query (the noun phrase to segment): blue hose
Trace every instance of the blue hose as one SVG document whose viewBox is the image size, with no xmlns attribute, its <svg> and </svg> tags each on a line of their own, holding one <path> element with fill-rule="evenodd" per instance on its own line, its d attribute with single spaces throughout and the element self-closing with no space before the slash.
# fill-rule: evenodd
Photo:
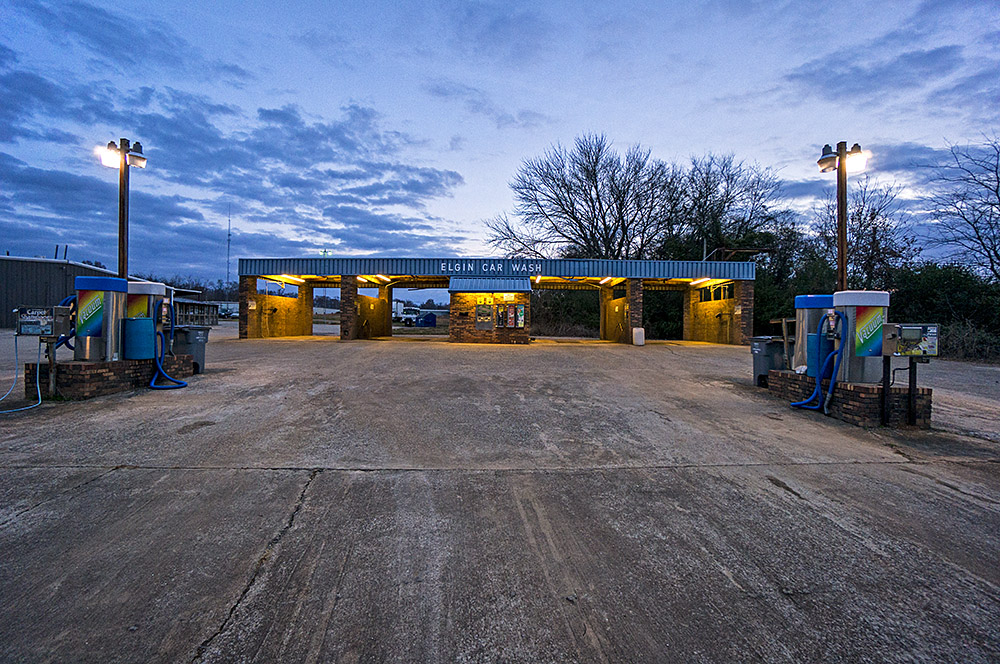
<svg viewBox="0 0 1000 664">
<path fill-rule="evenodd" d="M 7 398 L 12 392 L 16 386 L 19 372 L 18 367 L 18 358 L 17 335 L 15 335 L 14 338 L 14 380 L 10 388 L 0 400 L 1 401 Z"/>
<path fill-rule="evenodd" d="M 846 333 L 848 321 L 842 312 L 834 310 L 841 325 L 841 342 L 836 350 L 827 355 L 817 373 L 815 389 L 807 399 L 797 402 L 792 402 L 791 406 L 800 408 L 818 410 L 822 408 L 825 414 L 829 414 L 828 409 L 834 389 L 838 372 L 846 345 Z M 825 399 L 823 397 L 822 380 L 830 361 L 835 357 L 834 369 L 831 375 Z M 816 333 L 819 337 L 825 320 L 821 318 Z M 819 400 L 813 405 L 809 404 L 815 399 Z"/>
<path fill-rule="evenodd" d="M 187 382 L 170 377 L 163 368 L 162 363 L 165 355 L 166 347 L 166 338 L 162 332 L 157 332 L 157 337 L 160 341 L 160 351 L 158 355 L 154 350 L 154 359 L 157 371 L 154 374 L 148 386 L 152 389 L 178 389 L 188 386 Z M 155 384 L 160 376 L 175 384 L 160 385 Z"/>
<path fill-rule="evenodd" d="M 42 401 L 42 398 L 40 390 L 40 369 L 42 345 L 39 343 L 38 356 L 36 364 L 36 391 L 38 399 L 36 403 L 25 407 L 1 411 L 0 414 L 8 414 L 28 410 L 36 407 L 40 405 Z M 16 358 L 17 348 L 17 340 L 15 336 L 15 367 L 17 362 Z M 8 395 L 11 393 L 8 390 Z M 3 397 L 6 398 L 7 394 Z"/>
<path fill-rule="evenodd" d="M 55 347 L 57 349 L 63 345 L 64 345 L 71 350 L 75 350 L 75 347 L 69 342 L 75 335 L 75 328 L 66 335 L 61 335 L 57 340 Z"/>
<path fill-rule="evenodd" d="M 155 338 L 154 341 L 154 359 L 157 369 L 152 378 L 149 385 L 150 389 L 178 389 L 188 386 L 187 382 L 170 377 L 163 368 L 162 363 L 166 353 L 166 348 L 167 344 L 165 335 L 161 332 L 157 332 L 157 337 L 160 342 L 160 351 L 157 355 L 155 348 Z M 170 340 L 173 341 L 174 333 L 175 312 L 172 303 L 168 302 L 171 326 L 170 333 Z M 161 385 L 157 385 L 156 382 L 160 376 L 175 384 Z"/>
</svg>

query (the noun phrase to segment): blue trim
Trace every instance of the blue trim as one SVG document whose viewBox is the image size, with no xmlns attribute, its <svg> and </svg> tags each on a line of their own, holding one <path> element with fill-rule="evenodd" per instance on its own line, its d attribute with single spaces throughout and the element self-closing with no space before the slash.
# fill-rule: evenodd
<svg viewBox="0 0 1000 664">
<path fill-rule="evenodd" d="M 74 285 L 75 290 L 109 291 L 116 292 L 127 293 L 128 287 L 128 282 L 126 279 L 111 277 L 76 276 L 75 278 Z"/>
<path fill-rule="evenodd" d="M 530 278 L 503 278 L 499 277 L 487 278 L 452 277 L 449 281 L 448 292 L 487 292 L 491 293 L 498 292 L 531 292 Z"/>
<path fill-rule="evenodd" d="M 296 275 L 312 275 L 336 277 L 343 275 L 436 276 L 445 277 L 532 277 L 538 275 L 554 277 L 602 277 L 652 279 L 695 279 L 754 280 L 755 264 L 751 262 L 576 259 L 441 258 L 349 258 L 318 257 L 314 258 L 239 258 L 239 276 Z"/>
<path fill-rule="evenodd" d="M 834 307 L 833 302 L 833 294 L 828 295 L 800 295 L 795 297 L 794 302 L 795 309 L 831 309 Z"/>
</svg>

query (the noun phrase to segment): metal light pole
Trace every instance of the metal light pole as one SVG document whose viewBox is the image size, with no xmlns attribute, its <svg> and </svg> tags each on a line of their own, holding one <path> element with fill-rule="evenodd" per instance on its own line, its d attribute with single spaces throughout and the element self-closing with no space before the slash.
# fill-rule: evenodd
<svg viewBox="0 0 1000 664">
<path fill-rule="evenodd" d="M 103 151 L 98 147 L 103 165 L 119 168 L 119 216 L 118 243 L 118 278 L 128 279 L 128 223 L 129 201 L 129 170 L 130 166 L 145 168 L 147 160 L 142 153 L 141 143 L 137 142 L 131 144 L 127 138 L 121 138 L 118 145 L 112 140 Z"/>
<path fill-rule="evenodd" d="M 128 275 L 127 265 L 128 261 L 128 216 L 129 194 L 129 167 L 126 155 L 130 146 L 127 139 L 121 137 L 119 150 L 120 154 L 119 181 L 119 224 L 118 235 L 119 239 L 118 254 L 118 278 L 127 279 Z"/>
<path fill-rule="evenodd" d="M 817 162 L 822 173 L 837 169 L 837 291 L 847 290 L 847 174 L 849 169 L 853 172 L 863 171 L 866 163 L 866 157 L 859 144 L 855 143 L 849 152 L 846 141 L 840 141 L 835 153 L 829 144 L 824 146 L 821 157 Z"/>
</svg>

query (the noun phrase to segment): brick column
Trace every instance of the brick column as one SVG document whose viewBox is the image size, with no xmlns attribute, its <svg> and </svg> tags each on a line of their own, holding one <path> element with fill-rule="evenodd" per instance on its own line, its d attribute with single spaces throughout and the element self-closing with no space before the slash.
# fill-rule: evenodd
<svg viewBox="0 0 1000 664">
<path fill-rule="evenodd" d="M 643 281 L 640 279 L 626 279 L 626 293 L 628 305 L 628 320 L 627 343 L 631 343 L 632 335 L 631 328 L 643 327 Z"/>
<path fill-rule="evenodd" d="M 299 308 L 298 315 L 302 329 L 302 334 L 309 335 L 313 334 L 314 299 L 313 294 L 314 287 L 310 284 L 299 284 L 297 287 Z"/>
<path fill-rule="evenodd" d="M 693 340 L 693 307 L 700 297 L 697 288 L 693 287 L 689 287 L 684 291 L 683 306 L 683 327 L 682 340 Z"/>
<path fill-rule="evenodd" d="M 239 310 L 238 327 L 239 331 L 238 335 L 240 339 L 250 338 L 250 329 L 249 304 L 256 294 L 256 288 L 257 276 L 240 276 L 238 284 L 238 306 Z"/>
<path fill-rule="evenodd" d="M 341 340 L 351 340 L 357 338 L 357 298 L 358 294 L 357 277 L 353 275 L 341 275 L 340 295 L 341 305 L 340 320 Z"/>
<path fill-rule="evenodd" d="M 749 345 L 753 334 L 754 302 L 754 281 L 735 281 L 734 292 L 737 307 L 734 312 L 733 321 L 735 331 L 733 343 L 744 345 Z"/>
</svg>

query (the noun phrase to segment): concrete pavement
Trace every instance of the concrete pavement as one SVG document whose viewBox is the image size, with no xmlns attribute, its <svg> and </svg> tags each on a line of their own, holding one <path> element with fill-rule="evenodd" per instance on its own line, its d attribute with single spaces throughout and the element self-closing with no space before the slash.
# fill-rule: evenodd
<svg viewBox="0 0 1000 664">
<path fill-rule="evenodd" d="M 326 338 L 240 342 L 228 327 L 211 332 L 206 372 L 181 391 L 110 396 L 86 402 L 51 404 L 0 421 L 0 659 L 7 661 L 843 661 L 996 661 L 1000 656 L 1000 453 L 987 425 L 898 433 L 864 430 L 791 408 L 751 385 L 748 349 L 677 343 L 634 348 L 601 343 L 489 347 L 426 341 L 339 342 Z"/>
</svg>

